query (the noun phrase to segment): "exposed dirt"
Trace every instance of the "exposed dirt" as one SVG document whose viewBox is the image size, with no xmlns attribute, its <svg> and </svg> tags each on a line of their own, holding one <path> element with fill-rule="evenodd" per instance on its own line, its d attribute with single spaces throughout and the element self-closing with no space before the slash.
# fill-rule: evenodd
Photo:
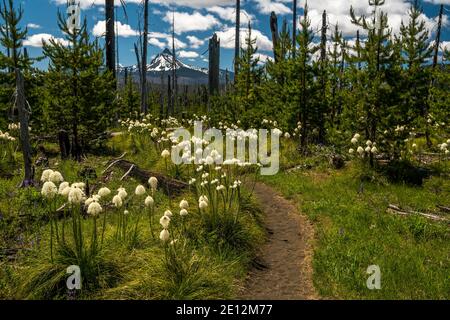
<svg viewBox="0 0 450 320">
<path fill-rule="evenodd" d="M 249 274 L 244 288 L 239 298 L 255 300 L 289 300 L 318 299 L 312 283 L 312 242 L 314 238 L 314 229 L 305 216 L 301 215 L 294 204 L 284 198 L 269 186 L 260 183 L 255 186 L 255 194 L 261 204 L 262 209 L 265 215 L 265 224 L 268 234 L 267 242 L 262 247 L 260 253 L 254 263 L 253 269 Z"/>
</svg>

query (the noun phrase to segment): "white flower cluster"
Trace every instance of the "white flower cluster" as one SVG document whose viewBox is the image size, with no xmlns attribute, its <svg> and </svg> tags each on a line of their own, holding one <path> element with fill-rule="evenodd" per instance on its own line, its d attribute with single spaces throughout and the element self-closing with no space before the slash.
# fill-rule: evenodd
<svg viewBox="0 0 450 320">
<path fill-rule="evenodd" d="M 0 129 L 0 140 L 9 141 L 13 142 L 16 141 L 16 138 L 12 136 L 7 132 L 5 132 L 3 133 Z"/>
<path fill-rule="evenodd" d="M 377 154 L 378 150 L 376 146 L 376 143 L 369 140 L 367 140 L 366 143 L 366 147 L 360 146 L 357 147 L 356 152 L 360 155 L 358 156 L 364 157 L 366 153 L 367 154 Z M 361 137 L 358 133 L 356 133 L 351 140 L 352 145 L 356 145 L 358 144 Z M 350 155 L 355 153 L 355 149 L 350 147 L 349 151 Z"/>
<path fill-rule="evenodd" d="M 448 148 L 449 148 L 450 144 L 450 140 L 449 138 L 446 142 L 442 142 L 444 143 L 438 145 L 438 147 L 442 153 L 443 152 L 446 155 L 450 154 L 450 152 Z"/>
<path fill-rule="evenodd" d="M 300 137 L 301 137 L 301 133 L 300 133 L 302 126 L 301 122 L 298 122 L 296 128 L 294 130 L 293 137 L 296 137 L 298 135 Z"/>
</svg>

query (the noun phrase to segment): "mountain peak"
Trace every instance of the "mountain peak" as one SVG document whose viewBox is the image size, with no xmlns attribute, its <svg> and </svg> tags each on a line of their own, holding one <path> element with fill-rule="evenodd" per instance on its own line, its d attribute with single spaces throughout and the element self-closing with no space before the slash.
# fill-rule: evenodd
<svg viewBox="0 0 450 320">
<path fill-rule="evenodd" d="M 172 55 L 172 51 L 167 48 L 165 48 L 163 52 L 160 54 L 167 55 Z"/>
</svg>

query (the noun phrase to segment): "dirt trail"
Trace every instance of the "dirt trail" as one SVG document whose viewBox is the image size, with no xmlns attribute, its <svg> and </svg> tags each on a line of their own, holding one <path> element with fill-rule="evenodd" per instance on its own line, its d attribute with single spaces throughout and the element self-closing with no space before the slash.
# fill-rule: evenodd
<svg viewBox="0 0 450 320">
<path fill-rule="evenodd" d="M 300 214 L 295 205 L 284 198 L 270 187 L 259 182 L 255 188 L 255 195 L 259 201 L 265 216 L 265 224 L 268 234 L 268 240 L 262 247 L 251 271 L 248 276 L 245 287 L 242 292 L 240 298 L 245 299 L 277 300 L 318 299 L 312 283 L 312 254 L 313 228 L 305 216 Z"/>
</svg>

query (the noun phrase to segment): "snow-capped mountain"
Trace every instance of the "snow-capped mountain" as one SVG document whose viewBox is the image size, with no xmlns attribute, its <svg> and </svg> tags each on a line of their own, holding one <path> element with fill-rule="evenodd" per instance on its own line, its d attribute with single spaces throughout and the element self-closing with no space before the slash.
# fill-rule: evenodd
<svg viewBox="0 0 450 320">
<path fill-rule="evenodd" d="M 162 80 L 167 83 L 167 77 L 172 74 L 173 62 L 173 56 L 171 51 L 167 48 L 157 55 L 147 66 L 147 78 L 149 82 L 160 84 Z M 208 69 L 194 66 L 188 65 L 176 59 L 175 64 L 178 84 L 206 84 L 208 81 Z M 138 69 L 136 65 L 128 67 L 119 66 L 119 74 L 121 78 L 125 76 L 125 69 L 127 69 L 132 75 L 136 82 L 139 78 Z M 220 81 L 225 84 L 226 78 L 226 70 L 220 70 Z M 233 72 L 228 72 L 230 81 L 233 79 Z"/>
</svg>

